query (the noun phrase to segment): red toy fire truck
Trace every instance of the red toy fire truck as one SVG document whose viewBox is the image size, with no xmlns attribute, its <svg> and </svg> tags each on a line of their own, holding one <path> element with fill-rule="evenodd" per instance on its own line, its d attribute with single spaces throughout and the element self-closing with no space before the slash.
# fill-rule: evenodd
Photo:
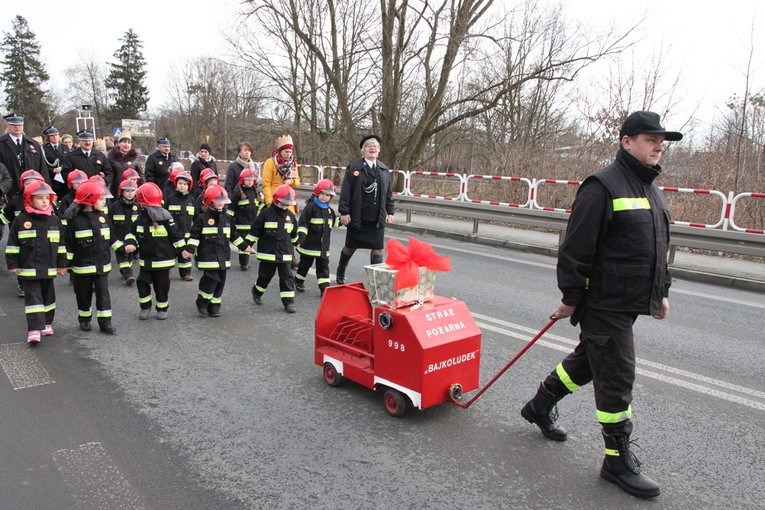
<svg viewBox="0 0 765 510">
<path fill-rule="evenodd" d="M 324 380 L 331 386 L 338 386 L 345 378 L 371 389 L 384 391 L 384 407 L 391 416 L 402 416 L 409 407 L 423 409 L 448 401 L 457 401 L 462 394 L 478 388 L 481 347 L 481 333 L 465 303 L 455 299 L 436 296 L 431 300 L 416 305 L 396 308 L 384 305 L 373 306 L 368 291 L 361 282 L 327 287 L 315 319 L 315 363 L 323 368 Z"/>
</svg>

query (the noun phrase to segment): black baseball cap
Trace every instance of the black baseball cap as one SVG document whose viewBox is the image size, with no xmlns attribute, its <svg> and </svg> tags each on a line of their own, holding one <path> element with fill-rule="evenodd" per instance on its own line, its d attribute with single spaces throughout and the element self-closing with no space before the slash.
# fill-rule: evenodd
<svg viewBox="0 0 765 510">
<path fill-rule="evenodd" d="M 638 111 L 629 115 L 620 129 L 619 136 L 620 139 L 626 136 L 634 136 L 640 134 L 663 134 L 666 141 L 678 141 L 683 138 L 683 134 L 679 132 L 668 131 L 660 124 L 660 116 L 654 112 L 646 111 Z"/>
</svg>

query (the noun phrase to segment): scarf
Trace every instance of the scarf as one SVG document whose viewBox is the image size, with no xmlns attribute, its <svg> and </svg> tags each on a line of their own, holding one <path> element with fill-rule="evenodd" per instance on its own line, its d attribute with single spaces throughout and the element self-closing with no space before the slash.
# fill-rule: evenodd
<svg viewBox="0 0 765 510">
<path fill-rule="evenodd" d="M 48 216 L 51 216 L 53 209 L 51 205 L 45 210 L 42 210 L 34 208 L 30 205 L 25 205 L 24 209 L 27 213 L 32 214 L 36 214 Z"/>
<path fill-rule="evenodd" d="M 329 208 L 329 202 L 323 203 L 318 197 L 314 196 L 313 199 L 314 204 L 318 207 L 322 209 L 326 209 Z"/>
<path fill-rule="evenodd" d="M 278 173 L 282 178 L 284 180 L 292 178 L 294 169 L 296 169 L 297 165 L 294 155 L 288 160 L 284 160 L 277 149 L 272 152 L 272 156 L 276 165 Z"/>
<path fill-rule="evenodd" d="M 243 167 L 243 169 L 250 169 L 254 171 L 256 171 L 256 167 L 254 162 L 253 160 L 247 161 L 242 160 L 238 155 L 235 162 L 237 163 Z"/>
</svg>

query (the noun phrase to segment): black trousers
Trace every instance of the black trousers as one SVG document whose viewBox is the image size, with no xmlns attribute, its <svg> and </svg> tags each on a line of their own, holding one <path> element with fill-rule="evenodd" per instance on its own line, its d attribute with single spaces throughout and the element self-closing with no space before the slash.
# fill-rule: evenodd
<svg viewBox="0 0 765 510">
<path fill-rule="evenodd" d="M 125 253 L 115 252 L 115 258 L 118 264 L 120 273 L 124 279 L 126 279 L 133 276 L 132 265 L 137 258 L 136 252 L 129 253 Z"/>
<path fill-rule="evenodd" d="M 261 260 L 259 264 L 258 276 L 252 293 L 262 296 L 273 277 L 278 269 L 280 296 L 283 306 L 294 302 L 295 293 L 294 278 L 291 269 L 291 265 L 290 261 L 278 263 Z"/>
<path fill-rule="evenodd" d="M 96 302 L 96 314 L 99 324 L 110 324 L 112 315 L 111 304 L 108 283 L 108 273 L 104 274 L 81 274 L 73 273 L 72 277 L 78 310 L 78 318 L 80 322 L 90 322 L 92 318 L 92 312 L 91 308 L 93 295 L 95 292 Z"/>
<path fill-rule="evenodd" d="M 190 274 L 191 274 L 192 266 L 192 258 L 184 259 L 181 254 L 177 254 L 177 265 L 180 278 Z"/>
<path fill-rule="evenodd" d="M 326 287 L 330 285 L 330 277 L 329 258 L 315 257 L 300 254 L 300 261 L 294 278 L 299 282 L 304 282 L 309 270 L 313 264 L 314 260 L 316 261 L 316 270 L 317 282 L 320 290 L 323 292 Z"/>
<path fill-rule="evenodd" d="M 199 282 L 199 291 L 196 301 L 197 307 L 207 307 L 208 312 L 219 312 L 221 307 L 221 298 L 225 286 L 227 269 L 221 269 L 219 270 L 205 270 Z"/>
<path fill-rule="evenodd" d="M 28 331 L 38 331 L 44 329 L 44 326 L 52 324 L 55 314 L 55 294 L 54 279 L 20 279 L 20 284 L 25 293 L 24 297 L 25 311 Z"/>
<path fill-rule="evenodd" d="M 638 315 L 631 313 L 621 313 L 592 310 L 584 310 L 580 322 L 580 341 L 573 352 L 563 359 L 545 380 L 545 385 L 550 391 L 559 396 L 575 391 L 589 382 L 593 382 L 597 418 L 609 436 L 629 435 L 632 431 L 632 390 L 635 377 L 635 364 L 634 339 L 632 327 Z"/>
<path fill-rule="evenodd" d="M 148 270 L 142 267 L 140 269 L 138 278 L 136 284 L 138 292 L 140 309 L 150 309 L 152 305 L 152 287 L 153 287 L 156 300 L 156 311 L 166 311 L 169 306 L 170 274 L 170 268 L 154 270 Z"/>
</svg>

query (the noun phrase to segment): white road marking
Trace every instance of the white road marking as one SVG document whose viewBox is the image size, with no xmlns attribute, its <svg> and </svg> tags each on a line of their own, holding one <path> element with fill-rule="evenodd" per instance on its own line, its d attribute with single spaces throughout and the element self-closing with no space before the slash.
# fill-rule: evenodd
<svg viewBox="0 0 765 510">
<path fill-rule="evenodd" d="M 28 346 L 26 342 L 21 343 L 16 343 L 0 345 L 0 365 L 13 386 L 15 390 L 32 387 L 55 383 L 32 350 Z"/>
<path fill-rule="evenodd" d="M 80 510 L 100 509 L 123 510 L 141 510 L 145 507 L 138 494 L 116 467 L 109 455 L 98 441 L 81 445 L 74 449 L 64 449 L 56 451 L 53 455 L 54 461 L 63 478 L 71 496 Z"/>
<path fill-rule="evenodd" d="M 636 372 L 643 376 L 658 380 L 670 384 L 759 410 L 765 411 L 765 403 L 752 399 L 760 399 L 765 400 L 765 392 L 731 383 L 640 358 L 636 358 Z M 483 315 L 474 313 L 474 318 L 481 322 L 477 322 L 478 326 L 483 329 L 528 342 L 539 331 L 531 328 Z M 562 352 L 570 352 L 579 341 L 552 334 L 547 333 L 534 344 L 539 345 Z M 518 333 L 512 329 L 523 332 Z M 547 338 L 555 342 L 545 340 Z"/>
</svg>

